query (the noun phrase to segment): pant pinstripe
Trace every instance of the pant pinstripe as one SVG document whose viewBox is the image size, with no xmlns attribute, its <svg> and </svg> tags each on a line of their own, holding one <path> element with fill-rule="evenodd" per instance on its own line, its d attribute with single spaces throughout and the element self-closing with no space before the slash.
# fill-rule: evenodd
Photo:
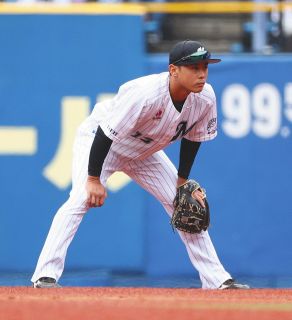
<svg viewBox="0 0 292 320">
<path fill-rule="evenodd" d="M 86 196 L 85 185 L 87 177 L 87 168 L 89 153 L 93 137 L 79 132 L 74 147 L 74 153 L 72 171 L 72 188 L 69 198 L 57 212 L 54 218 L 31 281 L 35 282 L 39 278 L 45 276 L 54 278 L 58 281 L 62 274 L 64 266 L 67 250 L 81 222 L 84 215 L 88 210 L 86 206 Z M 159 151 L 148 158 L 144 160 L 139 160 L 125 161 L 110 151 L 105 160 L 101 176 L 101 180 L 104 184 L 108 178 L 114 171 L 123 171 L 127 174 L 143 188 L 153 195 L 162 205 L 170 217 L 173 211 L 173 206 L 172 202 L 175 195 L 177 175 L 177 170 L 163 151 Z M 191 262 L 198 271 L 202 282 L 202 287 L 208 289 L 217 288 L 226 280 L 230 278 L 230 274 L 224 269 L 218 258 L 210 238 L 208 232 L 203 232 L 200 234 L 188 234 L 180 231 L 179 234 L 186 247 Z"/>
</svg>

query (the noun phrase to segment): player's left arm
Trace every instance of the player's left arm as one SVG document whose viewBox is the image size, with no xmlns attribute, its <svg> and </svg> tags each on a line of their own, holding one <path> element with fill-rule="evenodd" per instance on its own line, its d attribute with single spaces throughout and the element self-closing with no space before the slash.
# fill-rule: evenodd
<svg viewBox="0 0 292 320">
<path fill-rule="evenodd" d="M 181 141 L 180 150 L 179 165 L 178 172 L 178 186 L 184 183 L 185 183 L 188 178 L 193 164 L 196 156 L 198 152 L 201 142 L 191 141 L 185 138 L 184 137 Z"/>
<path fill-rule="evenodd" d="M 209 84 L 208 89 L 208 94 L 209 98 L 208 103 L 206 106 L 206 110 L 196 124 L 184 137 L 181 142 L 180 155 L 180 159 L 179 164 L 177 185 L 178 187 L 186 182 L 189 176 L 191 169 L 200 146 L 202 142 L 214 139 L 217 134 L 217 114 L 216 97 L 214 92 L 211 86 Z M 202 204 L 206 194 L 198 192 L 197 200 Z"/>
<path fill-rule="evenodd" d="M 187 182 L 192 167 L 199 149 L 201 144 L 201 142 L 193 141 L 191 141 L 185 138 L 184 137 L 181 141 L 180 150 L 180 155 L 178 172 L 177 187 L 179 187 Z M 196 195 L 195 193 L 196 198 L 203 207 L 205 207 L 204 201 L 205 195 L 201 190 L 196 190 Z"/>
</svg>

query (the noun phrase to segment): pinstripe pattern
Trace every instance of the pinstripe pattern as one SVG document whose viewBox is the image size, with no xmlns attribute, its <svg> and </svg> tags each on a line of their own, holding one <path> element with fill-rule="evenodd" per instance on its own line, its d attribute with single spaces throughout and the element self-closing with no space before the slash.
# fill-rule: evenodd
<svg viewBox="0 0 292 320">
<path fill-rule="evenodd" d="M 112 101 L 105 104 L 98 104 L 94 109 L 91 120 L 99 123 L 106 135 L 114 141 L 112 148 L 117 154 L 130 159 L 144 159 L 155 152 L 161 150 L 169 144 L 172 138 L 176 135 L 177 129 L 182 122 L 186 122 L 186 129 L 197 123 L 184 137 L 192 141 L 204 141 L 212 139 L 216 136 L 216 127 L 210 135 L 207 130 L 207 126 L 209 121 L 217 117 L 215 94 L 211 86 L 207 83 L 202 92 L 198 94 L 191 93 L 186 100 L 180 114 L 173 105 L 168 89 L 169 85 L 169 78 L 168 73 L 160 73 L 162 74 L 148 76 L 131 81 L 122 86 L 116 96 Z M 151 143 L 147 144 L 142 140 L 146 138 L 151 138 Z M 107 109 L 108 113 L 100 111 L 99 109 Z M 159 113 L 161 113 L 161 118 L 154 118 Z M 103 118 L 98 115 L 107 114 Z"/>
<path fill-rule="evenodd" d="M 212 139 L 216 136 L 216 102 L 215 95 L 211 86 L 206 84 L 202 92 L 197 94 L 189 94 L 181 111 L 177 111 L 173 105 L 169 92 L 169 77 L 168 72 L 141 78 L 131 81 L 122 86 L 116 96 L 111 100 L 96 105 L 91 115 L 80 126 L 74 146 L 72 173 L 72 188 L 69 199 L 58 211 L 55 216 L 32 278 L 33 283 L 39 278 L 45 276 L 54 278 L 58 281 L 63 271 L 67 250 L 88 208 L 85 203 L 87 197 L 85 187 L 86 183 L 89 153 L 97 126 L 100 125 L 107 136 L 114 141 L 104 162 L 100 179 L 103 184 L 114 171 L 123 171 L 141 186 L 155 197 L 162 204 L 170 217 L 173 211 L 173 200 L 176 192 L 177 170 L 162 149 L 177 139 L 184 137 L 192 141 L 204 141 Z M 223 282 L 231 277 L 224 269 L 218 258 L 210 238 L 208 232 L 194 235 L 178 232 L 185 245 L 192 264 L 198 270 L 203 288 L 218 288 Z"/>
<path fill-rule="evenodd" d="M 86 203 L 86 194 L 85 187 L 87 176 L 87 172 L 88 160 L 90 149 L 94 136 L 93 134 L 90 136 L 79 131 L 73 150 L 72 183 L 72 188 L 69 198 L 57 212 L 52 223 L 50 230 L 38 261 L 37 266 L 31 281 L 34 282 L 42 276 L 46 276 L 54 278 L 58 280 L 63 272 L 65 259 L 68 248 L 81 222 L 84 215 L 88 210 Z M 107 179 L 114 171 L 118 170 L 117 164 L 121 163 L 110 152 L 105 160 L 104 165 L 106 169 L 102 171 L 101 180 L 104 184 Z"/>
<path fill-rule="evenodd" d="M 173 210 L 173 200 L 176 192 L 177 170 L 163 151 L 159 151 L 151 156 L 144 160 L 136 160 L 129 162 L 125 170 L 126 173 L 143 188 L 154 196 L 163 206 L 170 217 L 171 217 Z M 202 287 L 208 289 L 217 288 L 226 280 L 232 277 L 226 272 L 219 260 L 207 231 L 200 234 L 190 234 L 179 231 L 178 232 L 186 247 L 191 262 L 198 271 L 202 282 Z"/>
</svg>

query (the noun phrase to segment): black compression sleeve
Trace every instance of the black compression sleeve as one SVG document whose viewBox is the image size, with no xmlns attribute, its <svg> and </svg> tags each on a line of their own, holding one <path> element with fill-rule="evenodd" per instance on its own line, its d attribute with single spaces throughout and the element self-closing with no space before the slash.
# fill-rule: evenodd
<svg viewBox="0 0 292 320">
<path fill-rule="evenodd" d="M 91 147 L 89 159 L 88 170 L 88 175 L 93 176 L 99 177 L 101 173 L 103 164 L 106 157 L 111 146 L 112 142 L 112 140 L 108 138 L 100 127 L 98 127 L 94 140 Z"/>
<path fill-rule="evenodd" d="M 192 166 L 200 146 L 201 142 L 194 142 L 184 138 L 181 140 L 180 153 L 180 158 L 179 163 L 178 176 L 183 178 L 188 179 Z"/>
</svg>

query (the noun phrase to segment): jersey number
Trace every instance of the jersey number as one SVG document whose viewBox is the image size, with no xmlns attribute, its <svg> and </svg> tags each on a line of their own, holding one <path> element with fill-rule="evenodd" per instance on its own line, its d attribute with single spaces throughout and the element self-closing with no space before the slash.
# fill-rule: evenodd
<svg viewBox="0 0 292 320">
<path fill-rule="evenodd" d="M 148 137 L 142 136 L 142 132 L 141 134 L 138 130 L 135 134 L 131 135 L 132 137 L 137 138 L 138 138 L 142 141 L 147 144 L 151 143 L 153 140 L 153 139 Z"/>
</svg>

